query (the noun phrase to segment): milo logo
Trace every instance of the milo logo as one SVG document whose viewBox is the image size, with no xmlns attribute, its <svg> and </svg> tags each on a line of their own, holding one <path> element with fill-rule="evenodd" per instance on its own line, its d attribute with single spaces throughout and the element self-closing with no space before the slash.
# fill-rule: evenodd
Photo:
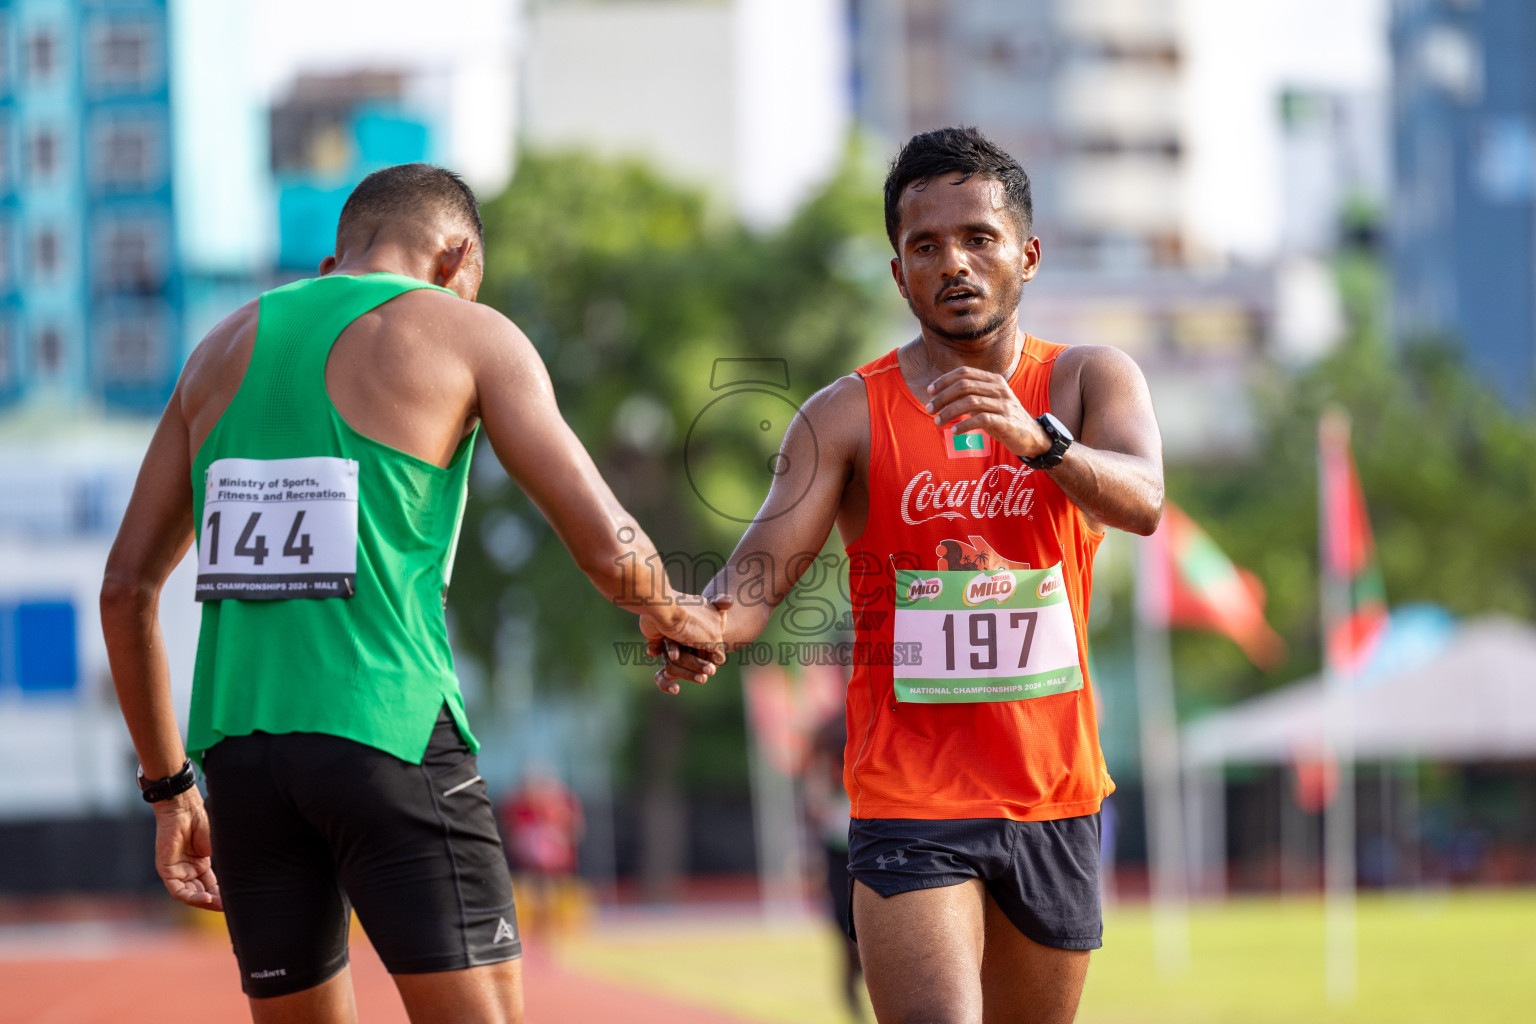
<svg viewBox="0 0 1536 1024">
<path fill-rule="evenodd" d="M 1037 597 L 1043 599 L 1061 590 L 1063 586 L 1062 578 L 1058 575 L 1051 575 L 1043 579 L 1040 583 L 1037 589 Z"/>
<path fill-rule="evenodd" d="M 910 583 L 907 592 L 907 600 L 911 602 L 921 599 L 935 600 L 942 593 L 943 583 L 941 578 L 935 577 L 933 578 L 917 578 Z"/>
<path fill-rule="evenodd" d="M 1012 571 L 1004 569 L 989 573 L 985 572 L 979 573 L 967 583 L 962 599 L 966 605 L 975 606 L 990 601 L 995 601 L 999 604 L 1006 602 L 1013 594 L 1016 587 L 1016 577 Z"/>
</svg>

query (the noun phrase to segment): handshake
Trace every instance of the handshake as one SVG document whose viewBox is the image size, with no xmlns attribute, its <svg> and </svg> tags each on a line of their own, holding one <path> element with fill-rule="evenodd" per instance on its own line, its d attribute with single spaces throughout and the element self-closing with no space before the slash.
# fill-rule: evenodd
<svg viewBox="0 0 1536 1024">
<path fill-rule="evenodd" d="M 680 693 L 679 681 L 685 679 L 700 684 L 706 683 L 724 661 L 729 650 L 727 624 L 734 599 L 727 594 L 710 598 L 684 599 L 687 603 L 674 599 L 662 608 L 649 609 L 640 616 L 640 627 L 647 641 L 647 655 L 665 659 L 653 676 L 657 688 L 669 694 Z"/>
</svg>

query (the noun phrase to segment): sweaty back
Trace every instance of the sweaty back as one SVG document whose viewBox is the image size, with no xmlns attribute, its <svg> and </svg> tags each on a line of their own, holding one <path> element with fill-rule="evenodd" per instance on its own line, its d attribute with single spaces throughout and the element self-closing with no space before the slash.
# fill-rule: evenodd
<svg viewBox="0 0 1536 1024">
<path fill-rule="evenodd" d="M 346 737 L 419 764 L 440 709 L 446 704 L 471 747 L 446 629 L 443 605 L 463 510 L 474 431 L 461 442 L 445 469 L 353 430 L 334 407 L 325 384 L 326 362 L 335 339 L 356 319 L 407 291 L 435 286 L 387 273 L 358 276 L 335 275 L 300 281 L 260 296 L 255 344 L 240 388 L 198 451 L 191 466 L 199 558 L 198 596 L 204 603 L 189 724 L 189 748 L 198 756 L 226 736 L 312 731 Z"/>
</svg>

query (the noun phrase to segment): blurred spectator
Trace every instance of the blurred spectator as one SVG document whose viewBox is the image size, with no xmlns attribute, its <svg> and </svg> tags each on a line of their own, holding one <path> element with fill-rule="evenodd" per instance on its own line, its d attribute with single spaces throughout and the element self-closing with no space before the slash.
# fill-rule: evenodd
<svg viewBox="0 0 1536 1024">
<path fill-rule="evenodd" d="M 578 846 L 585 824 L 581 804 L 575 795 L 548 769 L 541 766 L 532 768 L 520 786 L 503 801 L 500 810 L 501 826 L 506 837 L 509 860 L 518 884 L 519 915 L 525 919 L 525 932 L 544 923 L 556 929 L 570 923 L 581 901 L 574 882 Z"/>
<path fill-rule="evenodd" d="M 1468 826 L 1456 829 L 1451 835 L 1445 854 L 1446 863 L 1450 881 L 1454 883 L 1465 883 L 1482 881 L 1482 870 L 1489 847 L 1487 835 L 1482 829 Z"/>
<path fill-rule="evenodd" d="M 1101 899 L 1104 904 L 1112 904 L 1118 901 L 1118 892 L 1116 882 L 1116 856 L 1118 825 L 1118 813 L 1112 795 L 1102 801 L 1100 811 L 1101 836 L 1100 843 L 1100 877 Z"/>
<path fill-rule="evenodd" d="M 805 810 L 823 853 L 828 907 L 838 932 L 841 958 L 843 996 L 850 1015 L 857 1020 L 863 1020 L 863 1004 L 860 997 L 862 974 L 857 947 L 851 936 L 851 881 L 848 871 L 848 836 L 851 805 L 843 786 L 843 754 L 846 743 L 846 720 L 839 710 L 813 733 L 802 771 L 802 785 Z"/>
</svg>

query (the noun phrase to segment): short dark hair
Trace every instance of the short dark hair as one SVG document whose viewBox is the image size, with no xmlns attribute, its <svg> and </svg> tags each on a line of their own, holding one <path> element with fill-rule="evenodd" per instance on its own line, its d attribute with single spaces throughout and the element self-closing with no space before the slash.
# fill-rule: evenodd
<svg viewBox="0 0 1536 1024">
<path fill-rule="evenodd" d="M 887 235 L 894 249 L 899 225 L 899 201 L 904 191 L 915 182 L 920 188 L 939 175 L 957 172 L 963 175 L 962 181 L 978 176 L 1000 182 L 1003 186 L 1006 202 L 1021 231 L 1027 236 L 1032 226 L 1032 198 L 1029 178 L 1018 161 L 972 125 L 938 129 L 915 135 L 903 146 L 891 164 L 884 185 L 884 210 Z"/>
<path fill-rule="evenodd" d="M 342 209 L 337 226 L 338 248 L 342 236 L 358 223 L 429 214 L 444 215 L 472 228 L 476 242 L 483 247 L 483 229 L 476 196 L 459 175 L 448 169 L 420 162 L 387 167 L 369 174 L 354 188 Z"/>
</svg>

